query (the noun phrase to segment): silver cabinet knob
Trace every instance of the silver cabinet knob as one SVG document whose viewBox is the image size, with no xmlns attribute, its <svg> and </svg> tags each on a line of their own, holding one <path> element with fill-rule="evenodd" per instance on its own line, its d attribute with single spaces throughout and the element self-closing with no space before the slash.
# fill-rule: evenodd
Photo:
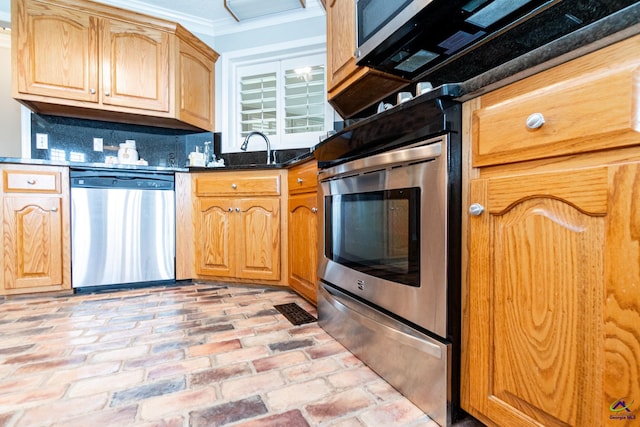
<svg viewBox="0 0 640 427">
<path fill-rule="evenodd" d="M 537 129 L 541 127 L 545 124 L 545 119 L 542 113 L 533 113 L 528 117 L 526 121 L 526 125 L 528 129 Z"/>
<path fill-rule="evenodd" d="M 237 188 L 237 184 L 233 183 L 232 183 L 231 187 L 232 189 L 236 189 Z"/>
<path fill-rule="evenodd" d="M 485 210 L 484 206 L 478 203 L 473 203 L 473 204 L 469 206 L 469 213 L 474 216 L 480 216 Z"/>
<path fill-rule="evenodd" d="M 105 92 L 104 96 L 105 95 L 107 97 L 111 96 L 110 95 L 110 93 L 109 92 Z"/>
<path fill-rule="evenodd" d="M 238 207 L 235 208 L 236 212 L 240 212 L 242 210 Z"/>
<path fill-rule="evenodd" d="M 228 210 L 228 212 L 233 212 L 233 208 L 229 207 Z"/>
<path fill-rule="evenodd" d="M 59 210 L 55 207 L 54 207 L 49 210 L 52 212 L 56 212 Z"/>
<path fill-rule="evenodd" d="M 318 208 L 314 207 L 311 209 L 312 213 L 316 213 L 318 212 Z"/>
<path fill-rule="evenodd" d="M 303 179 L 301 178 L 297 178 L 297 183 L 301 184 L 303 183 Z"/>
<path fill-rule="evenodd" d="M 96 93 L 96 92 L 95 88 L 90 88 L 90 94 L 92 94 L 92 95 Z"/>
<path fill-rule="evenodd" d="M 35 185 L 36 184 L 36 180 L 34 179 L 29 179 L 28 181 L 27 179 L 27 184 L 31 185 Z"/>
</svg>

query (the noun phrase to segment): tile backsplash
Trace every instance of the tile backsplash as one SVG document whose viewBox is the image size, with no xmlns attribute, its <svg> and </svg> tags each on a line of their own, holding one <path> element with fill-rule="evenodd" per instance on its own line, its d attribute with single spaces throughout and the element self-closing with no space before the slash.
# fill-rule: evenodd
<svg viewBox="0 0 640 427">
<path fill-rule="evenodd" d="M 214 141 L 214 134 L 210 132 L 197 132 L 127 124 L 37 114 L 33 113 L 31 117 L 31 158 L 36 159 L 75 161 L 91 163 L 104 163 L 106 156 L 117 156 L 118 145 L 128 140 L 135 140 L 139 158 L 147 161 L 150 166 L 185 167 L 188 155 L 196 146 L 203 147 L 205 141 Z M 48 135 L 48 149 L 39 149 L 36 145 L 36 137 L 38 133 Z M 94 138 L 103 138 L 103 151 L 94 151 Z M 219 140 L 219 134 L 216 134 L 215 140 Z"/>
<path fill-rule="evenodd" d="M 128 140 L 135 140 L 139 158 L 147 161 L 149 166 L 183 167 L 187 165 L 188 155 L 198 146 L 202 152 L 205 141 L 212 141 L 213 154 L 224 159 L 227 165 L 261 163 L 265 161 L 266 151 L 255 151 L 236 153 L 221 153 L 221 133 L 197 132 L 174 129 L 72 118 L 31 113 L 31 159 L 70 161 L 89 163 L 105 163 L 107 155 L 117 157 L 118 145 Z M 279 150 L 275 156 L 280 164 L 305 153 L 309 153 L 309 148 L 295 149 Z M 37 134 L 47 134 L 48 149 L 39 149 L 36 142 Z M 94 138 L 102 138 L 103 151 L 94 151 Z"/>
</svg>

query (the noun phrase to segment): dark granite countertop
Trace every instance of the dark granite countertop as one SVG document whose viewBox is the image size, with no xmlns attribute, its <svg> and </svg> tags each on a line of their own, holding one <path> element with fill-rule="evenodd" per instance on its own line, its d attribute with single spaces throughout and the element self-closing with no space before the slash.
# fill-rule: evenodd
<svg viewBox="0 0 640 427">
<path fill-rule="evenodd" d="M 602 48 L 640 33 L 640 2 L 637 3 L 609 16 L 573 32 L 484 73 L 460 83 L 461 94 L 457 100 L 464 101 L 471 99 L 532 75 Z"/>
<path fill-rule="evenodd" d="M 269 165 L 260 163 L 238 164 L 225 165 L 225 167 L 168 167 L 121 164 L 92 163 L 61 161 L 7 157 L 0 157 L 0 163 L 15 164 L 57 166 L 63 166 L 72 168 L 83 169 L 125 170 L 129 171 L 150 172 L 164 172 L 168 173 L 177 172 L 216 172 L 228 170 L 257 170 L 280 169 L 286 169 L 313 158 L 313 152 L 307 151 L 306 153 L 290 159 L 284 162 Z"/>
<path fill-rule="evenodd" d="M 313 151 L 308 150 L 304 150 L 305 152 L 285 161 L 272 164 L 260 163 L 237 163 L 225 164 L 225 167 L 189 167 L 188 170 L 192 172 L 205 172 L 212 171 L 210 172 L 229 170 L 259 170 L 282 169 L 287 169 L 311 159 L 314 157 Z M 264 157 L 258 157 L 261 159 Z M 238 161 L 236 157 L 235 161 Z"/>
<path fill-rule="evenodd" d="M 62 166 L 73 168 L 94 169 L 117 170 L 144 171 L 153 172 L 188 172 L 187 168 L 151 166 L 138 165 L 118 164 L 94 163 L 80 162 L 60 161 L 24 158 L 0 157 L 0 163 L 33 165 Z"/>
</svg>

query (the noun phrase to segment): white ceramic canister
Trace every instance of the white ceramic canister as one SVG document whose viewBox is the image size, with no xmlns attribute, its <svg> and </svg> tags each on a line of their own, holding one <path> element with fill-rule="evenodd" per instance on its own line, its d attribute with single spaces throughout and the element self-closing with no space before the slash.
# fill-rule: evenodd
<svg viewBox="0 0 640 427">
<path fill-rule="evenodd" d="M 118 158 L 118 162 L 124 164 L 135 164 L 139 159 L 137 150 L 136 149 L 136 145 L 135 140 L 126 140 L 126 143 L 119 143 Z"/>
</svg>

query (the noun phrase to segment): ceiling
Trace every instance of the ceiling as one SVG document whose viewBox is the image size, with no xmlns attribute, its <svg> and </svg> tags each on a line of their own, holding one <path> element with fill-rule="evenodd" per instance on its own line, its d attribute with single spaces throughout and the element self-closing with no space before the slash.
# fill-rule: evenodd
<svg viewBox="0 0 640 427">
<path fill-rule="evenodd" d="M 180 23 L 192 32 L 212 36 L 233 33 L 266 26 L 276 25 L 294 20 L 314 17 L 324 13 L 324 9 L 319 0 L 306 0 L 306 8 L 301 8 L 294 11 L 273 14 L 258 18 L 251 19 L 241 22 L 237 22 L 224 7 L 224 0 L 148 0 L 144 1 L 138 0 L 95 0 L 100 2 L 175 21 Z M 262 0 L 266 1 L 279 1 L 277 0 Z"/>
</svg>

